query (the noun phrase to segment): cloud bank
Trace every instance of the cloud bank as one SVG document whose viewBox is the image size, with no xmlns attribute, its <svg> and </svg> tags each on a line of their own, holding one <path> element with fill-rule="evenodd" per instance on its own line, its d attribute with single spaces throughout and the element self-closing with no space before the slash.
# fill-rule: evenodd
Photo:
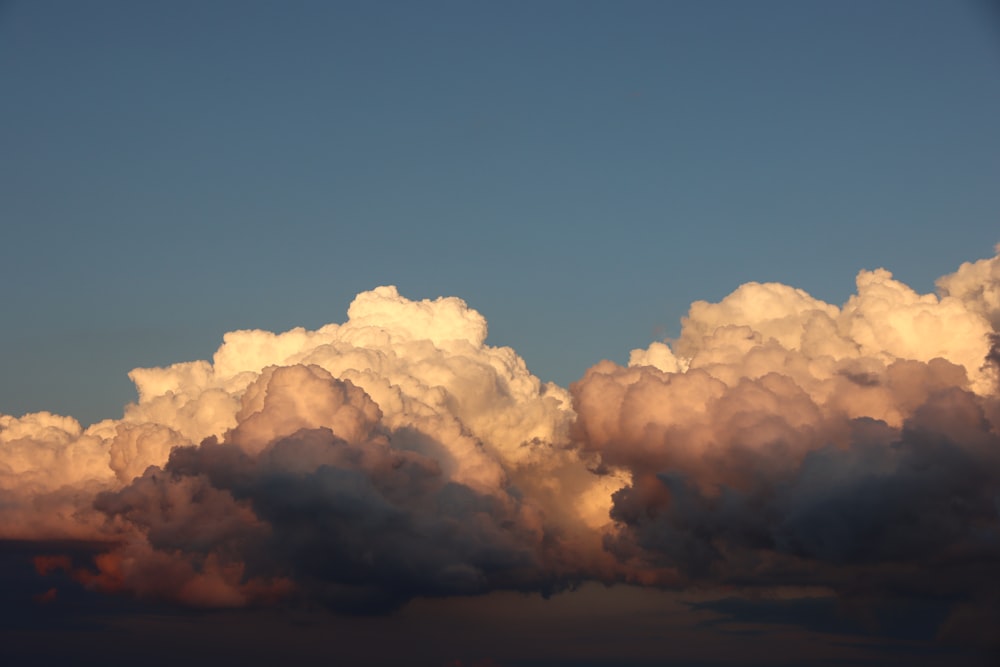
<svg viewBox="0 0 1000 667">
<path fill-rule="evenodd" d="M 669 587 L 727 586 L 751 589 L 819 587 L 846 600 L 936 599 L 951 606 L 940 636 L 985 642 L 1000 613 L 1000 344 L 1000 256 L 968 263 L 938 281 L 938 294 L 918 294 L 883 269 L 858 273 L 856 294 L 837 307 L 787 285 L 747 283 L 717 303 L 694 302 L 676 339 L 631 352 L 627 367 L 601 360 L 568 389 L 538 380 L 511 348 L 488 346 L 486 320 L 457 297 L 411 302 L 390 286 L 357 295 L 343 324 L 283 332 L 231 331 L 212 359 L 132 371 L 139 399 L 121 417 L 83 429 L 73 418 L 44 413 L 0 417 L 0 539 L 36 543 L 38 573 L 63 571 L 92 589 L 201 607 L 236 607 L 303 600 L 358 614 L 382 612 L 419 596 L 473 595 L 501 589 L 549 593 L 589 580 Z M 83 562 L 53 552 L 53 540 L 85 540 L 99 552 Z"/>
</svg>

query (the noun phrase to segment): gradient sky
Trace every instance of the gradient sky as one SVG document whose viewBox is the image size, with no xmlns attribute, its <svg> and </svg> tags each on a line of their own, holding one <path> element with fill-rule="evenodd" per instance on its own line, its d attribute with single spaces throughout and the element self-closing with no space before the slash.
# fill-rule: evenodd
<svg viewBox="0 0 1000 667">
<path fill-rule="evenodd" d="M 585 665 L 979 665 L 1000 655 L 989 629 L 999 620 L 1000 316 L 1000 6 L 987 0 L 589 1 L 444 2 L 0 0 L 0 645 L 4 664 L 403 664 L 461 667 Z M 128 371 L 210 358 L 230 330 L 316 328 L 334 321 L 345 326 L 278 339 L 261 332 L 232 337 L 214 371 L 196 365 L 137 374 L 144 398 L 116 423 L 136 394 Z M 857 271 L 884 267 L 922 294 L 964 262 L 995 256 L 948 277 L 949 299 L 921 299 L 879 272 L 855 289 Z M 718 302 L 748 281 L 788 283 L 836 306 L 859 293 L 842 311 L 783 288 L 751 286 L 681 322 L 693 301 Z M 654 344 L 625 369 L 631 349 L 680 335 L 672 350 Z"/>
<path fill-rule="evenodd" d="M 567 385 L 600 357 L 624 362 L 630 349 L 678 332 L 680 318 L 694 299 L 717 300 L 746 280 L 786 282 L 838 305 L 852 292 L 856 270 L 883 266 L 922 292 L 961 262 L 988 256 L 1000 236 L 1000 29 L 988 3 L 915 0 L 866 2 L 170 2 L 40 2 L 0 3 L 0 218 L 4 224 L 0 255 L 0 413 L 52 410 L 89 422 L 118 415 L 135 393 L 125 374 L 131 369 L 211 356 L 225 331 L 257 327 L 275 331 L 339 321 L 356 292 L 393 283 L 410 299 L 457 294 L 489 318 L 492 344 L 513 346 L 541 378 Z"/>
</svg>

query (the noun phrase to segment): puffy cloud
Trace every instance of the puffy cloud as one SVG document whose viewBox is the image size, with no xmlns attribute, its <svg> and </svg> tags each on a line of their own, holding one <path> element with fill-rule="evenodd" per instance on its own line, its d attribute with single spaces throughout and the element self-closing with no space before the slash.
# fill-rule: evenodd
<svg viewBox="0 0 1000 667">
<path fill-rule="evenodd" d="M 557 583 L 546 565 L 546 550 L 559 539 L 538 507 L 502 487 L 477 488 L 455 481 L 439 464 L 445 445 L 424 435 L 384 428 L 378 406 L 359 388 L 317 367 L 297 366 L 269 367 L 247 391 L 237 425 L 222 441 L 175 449 L 163 469 L 154 467 L 119 491 L 100 494 L 96 507 L 136 536 L 113 564 L 128 587 L 141 594 L 174 595 L 183 601 L 220 606 L 249 603 L 280 590 L 302 589 L 338 608 L 378 610 L 417 595 L 475 594 L 499 587 L 539 590 Z M 153 559 L 129 557 L 138 548 Z M 138 573 L 122 563 L 142 561 Z M 209 569 L 213 574 L 211 585 L 201 579 Z M 158 587 L 165 579 L 173 582 L 167 590 Z"/>
<path fill-rule="evenodd" d="M 114 472 L 119 482 L 126 483 L 143 473 L 148 467 L 162 464 L 167 458 L 171 450 L 175 447 L 189 444 L 181 435 L 169 427 L 158 423 L 146 423 L 134 424 L 123 422 L 115 426 L 115 434 L 109 445 L 109 466 Z"/>
<path fill-rule="evenodd" d="M 676 339 L 633 351 L 626 367 L 603 360 L 568 389 L 538 380 L 512 349 L 486 345 L 487 321 L 458 298 L 412 301 L 384 286 L 357 296 L 344 323 L 284 332 L 228 332 L 213 359 L 132 371 L 139 398 L 121 417 L 83 429 L 74 419 L 42 413 L 0 419 L 0 538 L 104 540 L 89 566 L 48 560 L 91 588 L 210 607 L 243 606 L 306 597 L 346 611 L 381 611 L 417 596 L 468 595 L 499 589 L 549 591 L 587 579 L 665 586 L 716 584 L 757 587 L 821 587 L 843 596 L 930 596 L 958 603 L 944 631 L 960 636 L 1000 592 L 1000 403 L 999 258 L 970 263 L 938 281 L 940 294 L 919 294 L 882 269 L 858 273 L 857 293 L 837 307 L 786 285 L 747 283 L 717 303 L 694 302 Z"/>
<path fill-rule="evenodd" d="M 1000 417 L 996 385 L 997 337 L 993 298 L 1000 281 L 995 258 L 971 264 L 940 280 L 941 295 L 919 295 L 883 270 L 860 272 L 857 293 L 839 308 L 817 301 L 804 292 L 780 285 L 747 283 L 716 304 L 694 303 L 677 340 L 633 352 L 627 369 L 602 361 L 571 387 L 577 416 L 572 435 L 580 450 L 599 457 L 604 466 L 628 473 L 631 482 L 614 494 L 615 529 L 606 537 L 606 547 L 628 566 L 630 578 L 667 584 L 718 583 L 756 586 L 825 585 L 845 596 L 931 595 L 960 602 L 959 608 L 988 610 L 1000 571 Z"/>
<path fill-rule="evenodd" d="M 908 359 L 923 361 L 941 358 L 963 366 L 976 389 L 985 393 L 991 389 L 991 382 L 981 371 L 989 348 L 989 335 L 992 329 L 988 319 L 960 299 L 947 296 L 939 298 L 935 295 L 920 295 L 896 280 L 885 270 L 860 273 L 857 280 L 858 292 L 844 307 L 840 327 L 858 346 L 861 355 L 883 359 Z"/>
<path fill-rule="evenodd" d="M 549 457 L 549 452 L 531 445 L 563 440 L 572 416 L 568 392 L 552 383 L 542 384 L 512 349 L 484 345 L 488 327 L 484 318 L 457 297 L 415 302 L 400 296 L 394 287 L 382 287 L 359 295 L 349 307 L 347 323 L 327 325 L 315 331 L 296 329 L 279 334 L 262 331 L 239 331 L 226 334 L 211 364 L 203 361 L 176 364 L 166 368 L 134 370 L 131 375 L 137 386 L 140 401 L 126 409 L 125 423 L 159 423 L 170 427 L 194 444 L 212 435 L 219 437 L 236 425 L 244 392 L 268 366 L 314 365 L 361 388 L 378 404 L 389 427 L 425 428 L 427 420 L 455 421 L 453 431 L 466 433 L 479 443 L 473 447 L 455 435 L 447 438 L 454 448 L 469 450 L 455 462 L 473 476 L 472 470 L 483 465 L 476 450 L 484 448 L 508 465 L 536 464 Z"/>
<path fill-rule="evenodd" d="M 85 431 L 75 419 L 42 412 L 25 415 L 19 418 L 0 414 L 0 538 L 31 539 L 46 537 L 92 537 L 101 521 L 91 508 L 93 494 L 114 480 L 109 463 L 108 441 L 101 435 L 107 432 L 107 423 L 96 424 Z"/>
<path fill-rule="evenodd" d="M 86 515 L 75 536 L 117 539 L 119 546 L 76 576 L 96 588 L 173 599 L 200 606 L 239 606 L 290 594 L 317 595 L 334 606 L 382 608 L 413 596 L 479 592 L 498 587 L 544 589 L 608 566 L 594 527 L 609 523 L 610 494 L 624 483 L 620 476 L 592 474 L 587 462 L 567 446 L 572 413 L 569 393 L 535 378 L 512 349 L 486 346 L 487 321 L 458 298 L 408 301 L 390 286 L 359 295 L 349 309 L 347 323 L 285 332 L 241 331 L 228 334 L 211 362 L 199 361 L 131 372 L 140 397 L 119 420 L 103 422 L 84 433 L 73 419 L 45 415 L 6 419 L 4 433 L 17 465 L 10 470 L 22 523 L 29 524 L 24 508 L 39 505 L 43 490 L 78 491 L 64 511 L 69 520 Z M 89 468 L 66 466 L 76 477 L 56 478 L 48 471 L 54 451 L 64 457 L 88 455 Z M 43 528 L 36 537 L 61 536 L 60 530 Z M 35 476 L 48 486 L 29 486 Z"/>
<path fill-rule="evenodd" d="M 751 282 L 741 286 L 719 303 L 715 304 L 700 301 L 693 303 L 685 320 L 682 334 L 674 347 L 686 358 L 694 358 L 704 347 L 703 340 L 721 327 L 746 326 L 757 332 L 766 340 L 773 338 L 786 349 L 802 349 L 807 339 L 808 326 L 815 318 L 821 321 L 836 320 L 840 309 L 813 298 L 803 290 L 776 283 L 763 284 Z"/>
<path fill-rule="evenodd" d="M 939 280 L 943 295 L 918 294 L 885 270 L 861 271 L 856 278 L 857 291 L 842 308 L 819 301 L 801 290 L 778 284 L 745 283 L 719 303 L 694 302 L 684 322 L 681 334 L 672 347 L 656 342 L 647 350 L 634 350 L 629 365 L 650 365 L 668 371 L 704 368 L 728 382 L 777 370 L 779 365 L 810 391 L 823 391 L 814 385 L 855 366 L 886 365 L 895 360 L 930 361 L 939 357 L 963 367 L 975 391 L 990 393 L 993 383 L 983 367 L 996 314 L 990 305 L 1000 287 L 1000 264 L 996 258 L 962 266 L 959 272 Z M 786 355 L 786 362 L 777 361 L 775 355 Z"/>
<path fill-rule="evenodd" d="M 958 300 L 969 310 L 979 314 L 988 320 L 995 331 L 1000 331 L 1000 244 L 996 249 L 998 254 L 991 258 L 963 263 L 955 273 L 939 278 L 936 284 L 943 295 Z"/>
<path fill-rule="evenodd" d="M 0 462 L 0 482 L 3 488 L 28 487 L 47 489 L 89 481 L 101 481 L 109 478 L 108 453 L 104 442 L 90 432 L 85 434 L 79 423 L 73 418 L 42 412 L 25 415 L 19 418 L 0 414 L 0 445 L 4 454 Z"/>
</svg>

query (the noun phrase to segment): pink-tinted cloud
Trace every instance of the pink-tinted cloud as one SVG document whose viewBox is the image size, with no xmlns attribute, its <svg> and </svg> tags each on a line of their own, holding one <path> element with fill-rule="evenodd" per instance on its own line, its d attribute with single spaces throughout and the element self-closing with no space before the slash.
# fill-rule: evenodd
<svg viewBox="0 0 1000 667">
<path fill-rule="evenodd" d="M 918 294 L 883 270 L 860 272 L 855 295 L 837 307 L 786 285 L 747 283 L 717 303 L 693 303 L 678 339 L 632 351 L 628 367 L 600 361 L 567 390 L 538 380 L 513 350 L 486 345 L 486 319 L 456 298 L 411 302 L 389 286 L 358 295 L 345 323 L 285 332 L 241 331 L 228 334 L 213 359 L 131 372 L 140 397 L 122 416 L 84 429 L 73 419 L 45 413 L 0 418 L 0 540 L 98 540 L 107 544 L 88 562 L 40 550 L 34 566 L 45 577 L 62 571 L 90 589 L 204 607 L 241 607 L 307 599 L 352 612 L 385 611 L 416 597 L 475 595 L 497 590 L 551 592 L 589 580 L 669 587 L 725 585 L 743 589 L 818 587 L 849 599 L 921 596 L 953 602 L 955 612 L 940 631 L 950 637 L 986 636 L 969 620 L 994 618 L 1000 557 L 1000 346 L 997 327 L 1000 258 L 970 263 L 938 281 L 940 294 Z"/>
</svg>

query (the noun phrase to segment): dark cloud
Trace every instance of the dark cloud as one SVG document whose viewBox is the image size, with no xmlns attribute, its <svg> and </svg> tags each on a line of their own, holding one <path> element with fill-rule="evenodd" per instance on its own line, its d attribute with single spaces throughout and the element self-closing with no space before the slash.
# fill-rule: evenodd
<svg viewBox="0 0 1000 667">
<path fill-rule="evenodd" d="M 385 436 L 374 424 L 345 426 L 355 437 L 351 443 L 327 428 L 303 429 L 265 444 L 256 441 L 250 453 L 235 443 L 209 440 L 198 446 L 176 448 L 163 468 L 152 467 L 122 490 L 98 495 L 96 507 L 113 519 L 124 521 L 145 537 L 149 548 L 158 554 L 159 567 L 125 574 L 125 587 L 149 595 L 197 599 L 212 592 L 187 590 L 207 566 L 219 571 L 217 602 L 255 602 L 247 582 L 257 582 L 265 598 L 281 588 L 277 582 L 285 582 L 287 593 L 319 599 L 337 609 L 365 612 L 388 610 L 413 597 L 479 594 L 498 588 L 550 591 L 557 584 L 546 572 L 543 560 L 546 534 L 526 525 L 523 514 L 532 510 L 506 492 L 483 493 L 446 477 L 436 460 L 413 450 L 395 446 L 406 441 L 407 432 Z M 325 381 L 348 402 L 355 387 L 330 377 Z M 240 442 L 243 434 L 238 427 L 229 438 Z M 256 413 L 257 421 L 267 418 L 267 411 Z"/>
<path fill-rule="evenodd" d="M 933 392 L 898 429 L 868 418 L 822 427 L 825 432 L 848 434 L 839 442 L 815 447 L 816 426 L 801 431 L 790 427 L 787 405 L 764 419 L 727 418 L 725 394 L 711 405 L 716 448 L 693 453 L 670 438 L 685 431 L 678 425 L 666 430 L 651 423 L 641 431 L 652 438 L 666 437 L 659 460 L 628 455 L 643 444 L 612 433 L 601 447 L 607 459 L 632 465 L 633 483 L 615 494 L 612 515 L 620 529 L 605 545 L 632 568 L 677 571 L 675 586 L 726 584 L 750 587 L 784 585 L 829 587 L 845 599 L 898 600 L 935 600 L 946 609 L 966 609 L 966 634 L 978 634 L 978 641 L 990 641 L 985 625 L 1000 598 L 1000 441 L 997 426 L 986 417 L 984 398 L 955 387 Z M 637 382 L 630 384 L 636 401 L 648 409 Z M 626 400 L 619 408 L 625 421 L 632 407 Z M 739 384 L 727 393 L 746 393 Z M 970 627 L 976 618 L 982 627 L 977 632 Z M 754 429 L 768 433 L 763 440 Z"/>
</svg>

